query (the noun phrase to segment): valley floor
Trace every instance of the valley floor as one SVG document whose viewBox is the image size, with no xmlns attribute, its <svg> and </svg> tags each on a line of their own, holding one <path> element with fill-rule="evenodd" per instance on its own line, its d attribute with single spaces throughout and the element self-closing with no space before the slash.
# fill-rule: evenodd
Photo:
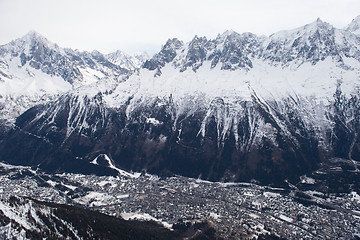
<svg viewBox="0 0 360 240">
<path fill-rule="evenodd" d="M 355 239 L 360 237 L 360 196 L 355 192 L 338 194 L 324 193 L 312 190 L 304 190 L 304 184 L 311 186 L 316 180 L 306 176 L 302 178 L 301 191 L 299 185 L 295 186 L 290 183 L 287 189 L 262 186 L 252 183 L 227 183 L 211 182 L 178 176 L 163 178 L 147 174 L 128 174 L 115 177 L 73 174 L 48 174 L 26 167 L 22 167 L 0 164 L 0 209 L 4 215 L 25 228 L 31 228 L 32 224 L 36 219 L 31 221 L 12 206 L 8 200 L 12 196 L 28 197 L 47 202 L 79 206 L 124 219 L 152 220 L 170 229 L 187 223 L 206 221 L 217 230 L 220 236 L 226 239 L 243 239 L 271 234 L 288 239 Z M 7 224 L 3 223 L 2 231 L 6 230 Z"/>
</svg>

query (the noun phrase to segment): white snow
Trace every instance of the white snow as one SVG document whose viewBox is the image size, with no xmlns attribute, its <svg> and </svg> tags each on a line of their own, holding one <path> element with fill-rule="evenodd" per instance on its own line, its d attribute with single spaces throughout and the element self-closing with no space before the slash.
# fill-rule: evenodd
<svg viewBox="0 0 360 240">
<path fill-rule="evenodd" d="M 308 177 L 305 175 L 306 176 L 302 176 L 300 177 L 301 183 L 305 184 L 303 183 L 308 184 L 315 184 L 316 180 L 315 182 L 315 179 Z"/>
<path fill-rule="evenodd" d="M 356 201 L 359 205 L 360 203 L 360 196 L 357 192 L 353 191 L 350 193 L 351 199 L 352 201 Z"/>
<path fill-rule="evenodd" d="M 115 52 L 105 55 L 106 58 L 112 63 L 126 69 L 133 70 L 140 68 L 144 61 L 150 58 L 150 57 L 146 52 L 134 55 L 134 56 L 129 55 L 119 50 Z"/>
<path fill-rule="evenodd" d="M 72 185 L 62 183 L 62 185 L 74 191 L 76 188 L 77 190 L 77 187 Z"/>
<path fill-rule="evenodd" d="M 85 85 L 88 85 L 93 84 L 99 80 L 105 77 L 104 73 L 103 73 L 100 71 L 93 69 L 89 68 L 91 67 L 87 67 L 85 68 L 79 68 L 82 75 L 83 75 L 83 79 L 82 80 L 80 84 L 80 82 L 76 84 L 77 87 Z"/>
<path fill-rule="evenodd" d="M 55 187 L 58 183 L 51 180 L 47 180 L 46 182 L 53 187 Z"/>
<path fill-rule="evenodd" d="M 5 108 L 1 110 L 2 114 L 0 118 L 9 119 L 13 119 L 26 110 L 36 104 L 43 103 L 63 93 L 70 91 L 72 88 L 71 84 L 65 81 L 60 76 L 51 76 L 31 67 L 27 64 L 20 68 L 19 65 L 20 63 L 18 58 L 11 59 L 9 56 L 5 58 L 6 66 L 0 66 L 0 71 L 7 75 L 6 77 L 0 75 L 0 105 L 3 105 Z"/>
<path fill-rule="evenodd" d="M 75 202 L 78 202 L 82 204 L 89 204 L 90 207 L 98 207 L 104 205 L 111 204 L 115 200 L 114 196 L 110 195 L 106 193 L 91 191 L 93 192 L 90 192 L 86 195 L 82 197 L 75 199 L 74 198 Z"/>
<path fill-rule="evenodd" d="M 138 220 L 153 221 L 157 222 L 161 224 L 166 228 L 171 229 L 173 225 L 166 222 L 160 220 L 150 215 L 151 214 L 137 212 L 135 213 L 130 213 L 124 212 L 120 214 L 123 219 L 127 220 L 131 220 L 135 219 Z"/>
<path fill-rule="evenodd" d="M 98 155 L 95 159 L 90 162 L 91 164 L 98 165 L 97 160 L 99 156 Z"/>
<path fill-rule="evenodd" d="M 109 157 L 108 155 L 104 154 L 99 154 L 95 159 L 90 162 L 91 164 L 98 165 L 99 163 L 97 161 L 100 156 L 103 156 L 107 162 L 108 163 L 108 167 L 113 169 L 117 171 L 120 175 L 130 178 L 136 178 L 140 177 L 141 173 L 130 173 L 121 169 L 117 168 L 113 163 L 113 162 Z"/>
<path fill-rule="evenodd" d="M 157 126 L 162 124 L 162 122 L 154 118 L 147 118 L 146 122 L 154 125 Z"/>
</svg>

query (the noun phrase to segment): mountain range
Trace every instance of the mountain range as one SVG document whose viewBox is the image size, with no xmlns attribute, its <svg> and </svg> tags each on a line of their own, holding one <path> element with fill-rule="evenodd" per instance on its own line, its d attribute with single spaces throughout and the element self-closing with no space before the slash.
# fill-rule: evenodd
<svg viewBox="0 0 360 240">
<path fill-rule="evenodd" d="M 76 172 L 96 174 L 117 174 L 119 170 L 146 171 L 162 175 L 177 174 L 216 181 L 246 181 L 255 180 L 266 183 L 279 183 L 286 179 L 293 179 L 317 169 L 324 160 L 337 157 L 351 162 L 360 161 L 360 17 L 356 17 L 345 29 L 338 29 L 320 19 L 296 29 L 278 32 L 266 37 L 248 33 L 239 34 L 233 31 L 227 31 L 213 39 L 195 36 L 191 41 L 186 43 L 176 38 L 169 39 L 158 53 L 151 57 L 146 55 L 130 56 L 120 51 L 105 55 L 95 51 L 91 53 L 62 48 L 35 32 L 0 47 L 0 107 L 2 128 L 0 147 L 0 160 L 8 163 L 33 166 L 52 172 Z"/>
</svg>

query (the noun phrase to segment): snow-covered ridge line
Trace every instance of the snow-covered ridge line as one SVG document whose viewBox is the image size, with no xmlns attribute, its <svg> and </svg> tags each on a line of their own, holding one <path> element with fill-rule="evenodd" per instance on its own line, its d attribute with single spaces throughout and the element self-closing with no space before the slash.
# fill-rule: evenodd
<svg viewBox="0 0 360 240">
<path fill-rule="evenodd" d="M 122 81 L 124 77 L 130 74 L 141 66 L 142 62 L 148 58 L 147 54 L 138 55 L 134 57 L 126 55 L 119 56 L 116 62 L 110 60 L 108 55 L 104 55 L 96 51 L 90 52 L 80 52 L 76 50 L 62 48 L 46 39 L 38 33 L 31 31 L 23 37 L 15 40 L 7 44 L 0 46 L 0 119 L 6 119 L 13 121 L 19 115 L 31 107 L 37 104 L 42 104 L 59 96 L 75 89 L 91 85 L 96 88 L 106 88 L 109 92 L 113 87 L 114 82 Z M 120 64 L 119 60 L 128 64 Z"/>
<path fill-rule="evenodd" d="M 254 59 L 260 59 L 272 65 L 278 65 L 295 68 L 306 62 L 316 64 L 328 57 L 332 57 L 334 61 L 339 62 L 339 65 L 347 65 L 344 61 L 344 57 L 354 59 L 360 62 L 360 38 L 353 32 L 349 28 L 345 29 L 337 29 L 330 24 L 317 19 L 316 21 L 296 29 L 281 31 L 273 34 L 268 37 L 262 36 L 259 37 L 253 34 L 249 33 L 240 34 L 233 31 L 227 31 L 213 39 L 195 36 L 190 42 L 185 43 L 177 39 L 169 39 L 160 52 L 156 54 L 149 60 L 145 62 L 144 67 L 152 71 L 155 70 L 155 75 L 160 75 L 163 67 L 167 64 L 171 64 L 181 72 L 189 68 L 196 72 L 206 62 L 212 62 L 209 66 L 211 69 L 219 66 L 223 70 L 235 70 L 239 69 L 248 70 L 252 69 Z"/>
</svg>

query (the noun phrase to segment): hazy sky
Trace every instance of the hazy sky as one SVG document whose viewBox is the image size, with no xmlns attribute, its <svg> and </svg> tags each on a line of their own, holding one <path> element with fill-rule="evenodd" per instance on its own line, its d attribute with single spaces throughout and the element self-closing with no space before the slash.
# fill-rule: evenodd
<svg viewBox="0 0 360 240">
<path fill-rule="evenodd" d="M 248 32 L 267 35 L 281 30 L 292 29 L 314 21 L 319 17 L 323 20 L 339 28 L 346 26 L 354 18 L 360 14 L 360 0 L 219 0 L 183 0 L 179 1 L 163 0 L 134 0 L 128 1 L 102 0 L 0 0 L 0 44 L 4 44 L 25 34 L 31 30 L 35 30 L 60 46 L 89 51 L 96 49 L 105 54 L 119 49 L 129 53 L 145 51 L 152 53 L 158 51 L 168 38 L 176 37 L 185 41 L 189 41 L 196 35 L 214 38 L 217 34 L 231 29 L 239 33 Z"/>
</svg>

